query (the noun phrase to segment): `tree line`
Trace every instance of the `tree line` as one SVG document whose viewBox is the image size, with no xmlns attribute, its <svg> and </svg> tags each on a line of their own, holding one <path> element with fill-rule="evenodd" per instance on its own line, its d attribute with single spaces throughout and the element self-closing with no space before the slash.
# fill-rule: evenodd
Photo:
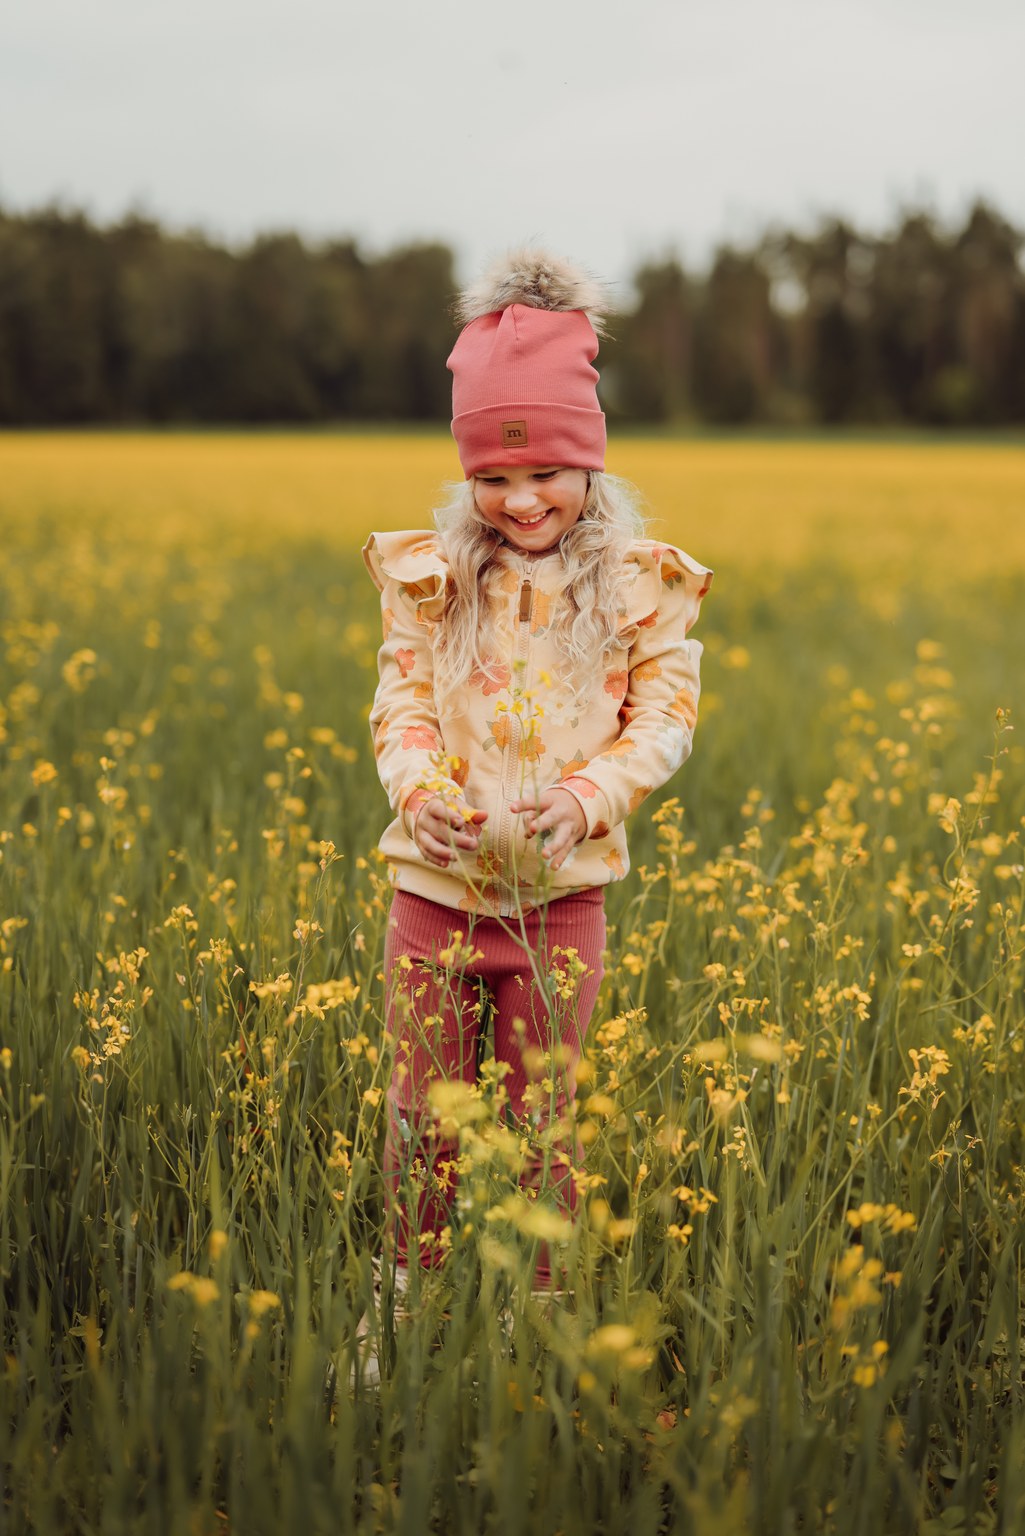
<svg viewBox="0 0 1025 1536">
<path fill-rule="evenodd" d="M 238 250 L 134 216 L 103 228 L 78 211 L 50 208 L 20 215 L 0 210 L 0 424 L 11 426 L 140 423 L 172 424 L 448 420 L 450 383 L 444 364 L 455 334 L 450 309 L 456 282 L 452 250 L 426 242 L 372 257 L 350 239 L 310 244 L 291 233 L 262 235 Z M 985 427 L 1025 424 L 1025 236 L 990 206 L 977 202 L 959 228 L 944 228 L 928 211 L 908 211 L 891 233 L 870 236 L 842 220 L 826 220 L 810 235 L 775 229 L 747 248 L 722 246 L 705 273 L 688 272 L 675 256 L 645 264 L 633 275 L 633 301 L 614 317 L 602 353 L 603 400 L 611 417 L 647 423 L 792 426 L 861 424 Z"/>
</svg>

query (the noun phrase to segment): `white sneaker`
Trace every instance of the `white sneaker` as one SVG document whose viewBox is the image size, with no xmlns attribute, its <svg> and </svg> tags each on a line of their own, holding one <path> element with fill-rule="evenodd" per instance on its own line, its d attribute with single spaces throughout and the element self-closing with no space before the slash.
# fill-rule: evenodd
<svg viewBox="0 0 1025 1536">
<path fill-rule="evenodd" d="M 350 1388 L 354 1389 L 359 1385 L 374 1391 L 380 1384 L 382 1327 L 389 1310 L 394 1328 L 401 1326 L 409 1316 L 407 1301 L 409 1285 L 408 1271 L 402 1266 L 395 1265 L 386 1270 L 380 1257 L 372 1261 L 373 1279 L 373 1302 L 357 1322 L 354 1339 L 355 1347 L 349 1359 L 349 1349 L 343 1351 L 348 1363 L 343 1369 L 340 1359 L 329 1364 L 326 1386 L 328 1400 L 332 1400 L 341 1368 L 347 1372 Z"/>
</svg>

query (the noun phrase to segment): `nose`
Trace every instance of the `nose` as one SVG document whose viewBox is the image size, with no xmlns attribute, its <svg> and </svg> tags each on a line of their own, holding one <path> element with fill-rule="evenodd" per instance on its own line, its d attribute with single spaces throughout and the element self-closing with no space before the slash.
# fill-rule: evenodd
<svg viewBox="0 0 1025 1536">
<path fill-rule="evenodd" d="M 507 510 L 514 512 L 523 512 L 532 510 L 537 504 L 539 499 L 536 491 L 529 482 L 510 488 L 506 494 L 505 501 Z"/>
</svg>

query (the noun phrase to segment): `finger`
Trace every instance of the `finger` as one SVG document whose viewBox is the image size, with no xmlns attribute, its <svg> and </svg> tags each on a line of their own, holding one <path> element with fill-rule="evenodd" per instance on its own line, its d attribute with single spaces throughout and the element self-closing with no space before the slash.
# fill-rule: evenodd
<svg viewBox="0 0 1025 1536">
<path fill-rule="evenodd" d="M 419 842 L 421 852 L 434 863 L 444 866 L 449 864 L 453 855 L 448 845 L 432 835 L 425 830 L 421 835 Z"/>
<path fill-rule="evenodd" d="M 542 855 L 553 867 L 558 867 L 557 861 L 561 861 L 561 857 L 570 845 L 564 828 L 560 828 L 548 841 L 544 846 Z"/>
<path fill-rule="evenodd" d="M 559 805 L 553 805 L 542 813 L 537 822 L 537 830 L 542 833 L 550 831 L 554 833 L 562 831 L 572 837 L 578 825 L 577 819 L 569 809 Z"/>
<path fill-rule="evenodd" d="M 427 825 L 435 837 L 445 840 L 453 830 L 461 829 L 463 825 L 462 818 L 455 812 L 443 806 L 436 812 L 432 813 Z"/>
<path fill-rule="evenodd" d="M 553 861 L 557 856 L 558 864 L 562 864 L 571 851 L 583 840 L 586 834 L 586 827 L 582 828 L 574 818 L 568 817 L 559 824 L 549 841 L 548 845 L 551 850 Z"/>
<path fill-rule="evenodd" d="M 479 845 L 479 836 L 474 830 L 463 827 L 461 823 L 458 828 L 446 821 L 442 821 L 434 826 L 425 828 L 425 832 L 441 847 L 446 849 L 459 848 L 466 850 L 476 849 Z"/>
<path fill-rule="evenodd" d="M 444 824 L 457 831 L 468 831 L 477 836 L 477 830 L 487 819 L 487 812 L 476 808 L 457 806 L 444 808 Z"/>
<path fill-rule="evenodd" d="M 450 812 L 444 828 L 444 835 L 452 837 L 457 842 L 468 838 L 474 847 L 479 841 L 480 836 L 479 825 L 476 821 L 470 821 L 458 810 Z"/>
<path fill-rule="evenodd" d="M 522 797 L 510 802 L 509 809 L 515 814 L 521 814 L 525 812 L 538 812 L 541 807 L 543 797 L 532 797 Z"/>
<path fill-rule="evenodd" d="M 515 815 L 524 816 L 523 826 L 524 834 L 528 839 L 534 835 L 536 830 L 536 823 L 537 807 L 531 802 L 516 801 L 510 802 L 509 809 Z"/>
<path fill-rule="evenodd" d="M 550 868 L 555 871 L 562 867 L 570 853 L 576 844 L 572 841 L 551 848 L 550 863 Z"/>
</svg>

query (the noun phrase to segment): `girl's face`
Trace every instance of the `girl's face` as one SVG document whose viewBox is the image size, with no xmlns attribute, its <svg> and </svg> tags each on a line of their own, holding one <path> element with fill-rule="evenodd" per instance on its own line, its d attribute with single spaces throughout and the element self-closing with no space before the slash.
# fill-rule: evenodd
<svg viewBox="0 0 1025 1536">
<path fill-rule="evenodd" d="M 502 535 L 505 540 L 519 550 L 536 553 L 552 549 L 581 516 L 588 489 L 587 470 L 575 468 L 516 466 L 505 465 L 486 468 L 474 475 L 474 494 L 477 507 L 484 519 Z"/>
</svg>

